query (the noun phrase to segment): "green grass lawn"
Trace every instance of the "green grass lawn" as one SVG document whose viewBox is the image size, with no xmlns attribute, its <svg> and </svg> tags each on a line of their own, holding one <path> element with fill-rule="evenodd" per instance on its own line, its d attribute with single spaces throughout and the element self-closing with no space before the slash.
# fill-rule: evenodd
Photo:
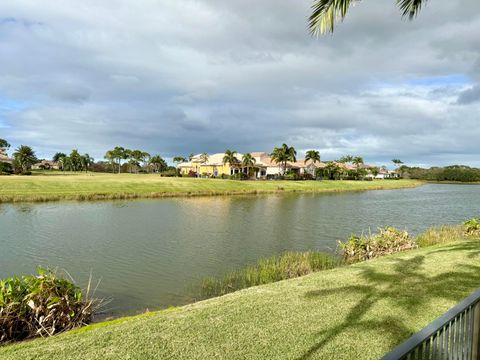
<svg viewBox="0 0 480 360">
<path fill-rule="evenodd" d="M 353 265 L 315 273 L 303 277 L 247 289 L 231 294 L 172 310 L 157 312 L 90 326 L 54 337 L 29 341 L 0 348 L 0 358 L 5 359 L 206 359 L 377 359 L 442 314 L 480 286 L 480 241 L 463 241 L 447 245 L 428 247 Z"/>
<path fill-rule="evenodd" d="M 421 182 L 410 180 L 387 181 L 383 180 L 373 181 L 240 181 L 213 179 L 176 178 L 163 178 L 154 174 L 109 174 L 95 173 L 67 174 L 59 172 L 46 173 L 29 176 L 0 176 L 0 202 L 31 201 L 73 200 L 120 199 L 174 196 L 245 194 L 277 192 L 281 191 L 288 192 L 296 191 L 301 192 L 356 191 L 365 190 L 401 188 L 419 186 Z"/>
</svg>

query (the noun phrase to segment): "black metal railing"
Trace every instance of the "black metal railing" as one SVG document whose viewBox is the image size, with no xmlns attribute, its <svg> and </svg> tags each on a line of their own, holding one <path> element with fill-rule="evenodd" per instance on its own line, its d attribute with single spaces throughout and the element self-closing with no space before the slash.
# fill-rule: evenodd
<svg viewBox="0 0 480 360">
<path fill-rule="evenodd" d="M 382 358 L 382 360 L 398 360 L 402 359 L 409 360 L 420 359 L 437 360 L 480 360 L 480 289 L 451 309 L 442 316 L 414 335 Z"/>
</svg>

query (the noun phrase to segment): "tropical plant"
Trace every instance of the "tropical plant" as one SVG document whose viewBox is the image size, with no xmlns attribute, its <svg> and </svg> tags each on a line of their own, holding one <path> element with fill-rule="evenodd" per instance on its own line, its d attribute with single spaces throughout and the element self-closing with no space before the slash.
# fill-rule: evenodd
<svg viewBox="0 0 480 360">
<path fill-rule="evenodd" d="M 208 153 L 205 152 L 200 155 L 200 161 L 202 164 L 206 164 L 208 161 L 209 157 Z"/>
<path fill-rule="evenodd" d="M 149 165 L 153 168 L 154 172 L 158 172 L 157 173 L 164 171 L 168 168 L 168 166 L 165 160 L 159 155 L 155 155 L 151 157 L 149 161 Z"/>
<path fill-rule="evenodd" d="M 357 169 L 359 169 L 361 165 L 365 164 L 364 163 L 364 161 L 362 157 L 360 156 L 354 156 L 352 160 L 352 164 L 356 166 Z"/>
<path fill-rule="evenodd" d="M 275 147 L 271 155 L 270 156 L 272 161 L 278 164 L 281 170 L 281 175 L 285 175 L 287 168 L 287 164 L 289 161 L 294 162 L 296 161 L 296 151 L 294 147 L 290 147 L 285 143 L 280 147 Z"/>
<path fill-rule="evenodd" d="M 28 172 L 31 168 L 38 160 L 35 153 L 31 147 L 22 144 L 19 148 L 17 148 L 13 154 L 14 160 L 14 167 L 19 168 L 23 174 Z"/>
<path fill-rule="evenodd" d="M 370 234 L 367 236 L 358 236 L 354 234 L 345 242 L 339 242 L 339 252 L 343 257 L 345 262 L 350 263 L 366 260 L 385 255 L 391 254 L 397 252 L 416 248 L 417 246 L 415 240 L 411 238 L 407 231 L 402 231 L 392 227 L 386 227 L 379 229 L 378 233 Z"/>
<path fill-rule="evenodd" d="M 309 18 L 309 29 L 312 34 L 315 35 L 323 34 L 329 32 L 333 32 L 335 24 L 338 20 L 343 20 L 345 17 L 350 7 L 358 1 L 355 0 L 314 0 L 312 7 L 312 12 Z M 419 12 L 423 4 L 425 4 L 428 0 L 396 0 L 403 17 L 407 17 L 412 20 Z"/>
<path fill-rule="evenodd" d="M 242 166 L 246 167 L 247 171 L 247 175 L 249 178 L 250 174 L 250 168 L 252 168 L 254 167 L 256 163 L 256 159 L 253 157 L 251 153 L 247 153 L 243 155 L 242 160 Z"/>
<path fill-rule="evenodd" d="M 319 151 L 315 150 L 310 150 L 306 152 L 304 163 L 306 163 L 309 161 L 313 162 L 312 163 L 312 175 L 315 176 L 316 170 L 316 163 L 321 161 Z"/>
<path fill-rule="evenodd" d="M 351 155 L 345 155 L 347 156 L 343 156 L 337 161 L 340 163 L 349 164 L 353 162 L 354 157 Z"/>
<path fill-rule="evenodd" d="M 122 160 L 125 160 L 129 156 L 130 150 L 124 148 L 119 146 L 118 146 L 111 150 L 107 151 L 106 155 L 105 153 L 105 158 L 114 164 L 118 165 L 118 173 L 122 172 L 121 171 Z"/>
<path fill-rule="evenodd" d="M 228 163 L 231 168 L 238 166 L 238 165 L 240 162 L 236 156 L 237 156 L 237 151 L 227 150 L 226 150 L 222 161 L 224 165 Z"/>
<path fill-rule="evenodd" d="M 92 157 L 87 153 L 81 156 L 81 164 L 82 170 L 86 171 L 87 172 L 94 163 L 94 158 Z"/>
<path fill-rule="evenodd" d="M 380 171 L 378 167 L 373 166 L 369 168 L 370 171 L 374 178 L 375 177 L 379 174 Z"/>
<path fill-rule="evenodd" d="M 93 314 L 100 304 L 100 302 L 90 299 L 81 290 L 71 282 L 59 276 L 54 272 L 40 268 L 37 275 L 16 277 L 0 280 L 0 344 L 40 336 L 45 337 L 88 324 L 92 319 Z"/>
<path fill-rule="evenodd" d="M 404 162 L 399 159 L 392 159 L 392 163 L 397 167 L 401 166 L 403 163 Z"/>
<path fill-rule="evenodd" d="M 179 156 L 177 156 L 173 158 L 173 162 L 177 164 L 183 163 L 188 161 L 187 160 L 185 157 Z"/>
<path fill-rule="evenodd" d="M 480 219 L 478 218 L 473 218 L 468 220 L 463 223 L 465 234 L 470 236 L 475 235 L 480 235 Z"/>
</svg>

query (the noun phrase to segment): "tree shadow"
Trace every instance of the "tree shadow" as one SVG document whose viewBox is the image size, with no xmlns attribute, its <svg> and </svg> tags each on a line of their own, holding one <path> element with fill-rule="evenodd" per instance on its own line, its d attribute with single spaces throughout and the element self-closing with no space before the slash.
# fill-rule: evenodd
<svg viewBox="0 0 480 360">
<path fill-rule="evenodd" d="M 380 301 L 389 301 L 397 308 L 407 311 L 413 315 L 422 313 L 430 300 L 441 298 L 450 301 L 457 302 L 465 296 L 470 290 L 479 286 L 480 282 L 480 266 L 465 264 L 460 265 L 448 272 L 431 277 L 421 271 L 425 260 L 425 256 L 416 256 L 408 259 L 396 258 L 389 259 L 395 264 L 384 273 L 367 264 L 361 270 L 360 277 L 364 279 L 367 285 L 353 285 L 324 290 L 312 291 L 306 294 L 307 298 L 317 298 L 336 294 L 341 297 L 354 294 L 358 296 L 358 300 L 348 313 L 344 321 L 335 326 L 318 332 L 315 336 L 322 339 L 297 359 L 309 359 L 342 333 L 349 330 L 364 331 L 374 329 L 381 329 L 383 336 L 381 340 L 393 347 L 413 334 L 417 330 L 409 328 L 401 318 L 389 315 L 379 316 L 375 319 L 367 318 L 366 314 Z M 464 244 L 455 245 L 452 250 L 480 253 L 478 244 Z M 440 252 L 444 250 L 439 250 L 431 252 Z"/>
</svg>

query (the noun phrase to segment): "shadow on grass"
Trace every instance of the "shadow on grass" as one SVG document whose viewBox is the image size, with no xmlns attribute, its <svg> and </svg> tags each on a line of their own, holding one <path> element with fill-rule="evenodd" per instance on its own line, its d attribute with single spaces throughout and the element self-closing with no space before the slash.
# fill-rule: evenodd
<svg viewBox="0 0 480 360">
<path fill-rule="evenodd" d="M 408 259 L 392 258 L 393 268 L 386 272 L 382 272 L 367 264 L 361 271 L 360 275 L 365 281 L 367 285 L 354 285 L 325 290 L 313 291 L 306 294 L 307 298 L 314 298 L 332 295 L 346 296 L 354 294 L 359 298 L 347 315 L 344 321 L 336 326 L 320 331 L 316 335 L 320 340 L 297 359 L 308 359 L 316 354 L 339 335 L 348 330 L 354 330 L 358 332 L 374 329 L 380 329 L 382 334 L 380 341 L 392 348 L 412 335 L 417 329 L 410 329 L 400 317 L 390 316 L 380 316 L 374 320 L 365 318 L 366 313 L 381 301 L 388 301 L 394 306 L 409 312 L 414 316 L 424 313 L 426 304 L 435 299 L 445 299 L 454 302 L 458 302 L 474 289 L 480 286 L 480 266 L 465 264 L 458 265 L 451 271 L 434 276 L 430 276 L 421 269 L 425 261 L 425 256 L 417 256 Z M 425 255 L 446 251 L 466 251 L 466 258 L 480 255 L 480 243 L 462 243 L 453 245 L 445 250 L 433 250 Z"/>
</svg>

